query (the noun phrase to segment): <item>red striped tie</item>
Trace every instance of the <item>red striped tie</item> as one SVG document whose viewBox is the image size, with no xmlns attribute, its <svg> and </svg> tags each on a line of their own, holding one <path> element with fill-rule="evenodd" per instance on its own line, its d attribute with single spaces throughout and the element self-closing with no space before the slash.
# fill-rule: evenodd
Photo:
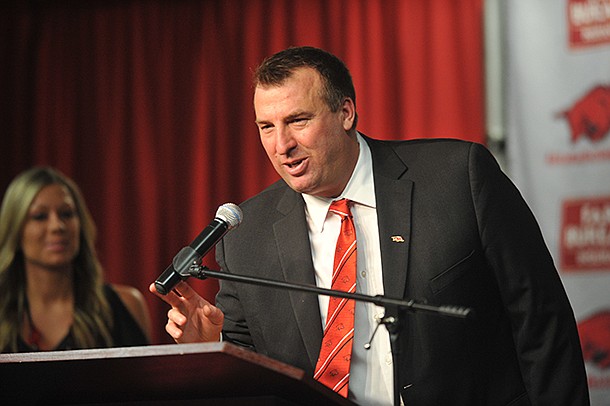
<svg viewBox="0 0 610 406">
<path fill-rule="evenodd" d="M 325 330 L 320 353 L 315 371 L 314 378 L 346 398 L 348 394 L 349 373 L 354 329 L 354 317 L 355 301 L 330 296 Z M 344 199 L 331 203 L 330 211 L 341 216 L 341 230 L 337 241 L 331 289 L 350 292 L 356 292 L 356 236 L 352 217 L 348 205 L 349 201 Z"/>
</svg>

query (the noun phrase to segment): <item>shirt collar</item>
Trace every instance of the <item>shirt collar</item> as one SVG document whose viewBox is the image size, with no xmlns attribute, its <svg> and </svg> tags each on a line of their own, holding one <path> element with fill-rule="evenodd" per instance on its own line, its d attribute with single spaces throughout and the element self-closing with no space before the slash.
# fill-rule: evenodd
<svg viewBox="0 0 610 406">
<path fill-rule="evenodd" d="M 348 183 L 340 196 L 334 199 L 324 198 L 311 195 L 303 194 L 309 219 L 315 230 L 321 233 L 331 202 L 334 200 L 345 198 L 359 204 L 365 205 L 374 208 L 376 207 L 372 161 L 371 152 L 368 145 L 361 135 L 357 132 L 357 140 L 359 144 L 359 154 L 357 163 Z"/>
</svg>

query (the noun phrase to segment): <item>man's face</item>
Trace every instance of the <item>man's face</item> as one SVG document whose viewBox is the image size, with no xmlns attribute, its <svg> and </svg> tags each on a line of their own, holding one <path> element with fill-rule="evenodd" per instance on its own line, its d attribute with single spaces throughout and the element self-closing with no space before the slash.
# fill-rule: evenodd
<svg viewBox="0 0 610 406">
<path fill-rule="evenodd" d="M 310 68 L 299 68 L 281 86 L 257 86 L 254 96 L 254 105 L 256 120 L 262 144 L 275 169 L 291 188 L 298 192 L 324 197 L 336 197 L 343 191 L 355 166 L 358 156 L 358 143 L 354 136 L 348 135 L 355 118 L 355 109 L 352 99 L 346 98 L 338 112 L 332 112 L 322 97 L 322 80 L 318 72 Z"/>
</svg>

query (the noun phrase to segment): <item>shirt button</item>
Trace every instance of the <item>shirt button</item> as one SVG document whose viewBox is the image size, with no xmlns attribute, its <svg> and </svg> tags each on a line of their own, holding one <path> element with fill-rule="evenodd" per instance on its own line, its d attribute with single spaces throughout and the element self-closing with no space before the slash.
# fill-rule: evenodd
<svg viewBox="0 0 610 406">
<path fill-rule="evenodd" d="M 361 271 L 361 274 L 362 278 L 366 278 L 366 271 L 362 270 L 364 271 Z"/>
<path fill-rule="evenodd" d="M 388 354 L 385 361 L 387 365 L 392 365 L 392 358 L 391 354 Z"/>
</svg>

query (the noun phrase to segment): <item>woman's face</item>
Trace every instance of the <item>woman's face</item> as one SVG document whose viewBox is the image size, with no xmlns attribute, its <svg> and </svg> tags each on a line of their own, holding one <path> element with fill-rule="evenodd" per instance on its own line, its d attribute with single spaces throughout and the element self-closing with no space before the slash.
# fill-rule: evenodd
<svg viewBox="0 0 610 406">
<path fill-rule="evenodd" d="M 23 229 L 21 239 L 21 247 L 24 257 L 26 267 L 36 267 L 50 269 L 58 269 L 70 266 L 80 249 L 80 222 L 75 203 L 67 188 L 59 184 L 45 186 L 36 196 L 29 209 Z"/>
</svg>

